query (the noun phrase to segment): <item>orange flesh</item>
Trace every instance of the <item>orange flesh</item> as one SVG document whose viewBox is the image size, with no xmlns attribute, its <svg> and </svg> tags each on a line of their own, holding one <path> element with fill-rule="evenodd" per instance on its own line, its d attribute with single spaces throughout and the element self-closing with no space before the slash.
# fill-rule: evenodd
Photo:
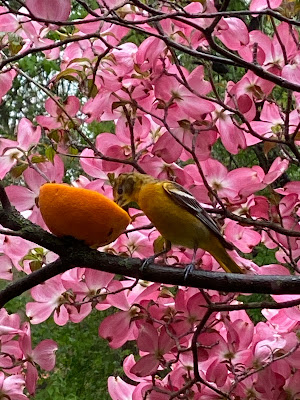
<svg viewBox="0 0 300 400">
<path fill-rule="evenodd" d="M 86 189 L 70 187 L 64 184 L 47 183 L 40 188 L 39 203 L 42 216 L 50 231 L 58 237 L 67 236 L 71 236 L 84 241 L 88 246 L 98 247 L 109 243 L 113 241 L 123 232 L 130 221 L 129 215 L 114 202 L 98 192 Z"/>
</svg>

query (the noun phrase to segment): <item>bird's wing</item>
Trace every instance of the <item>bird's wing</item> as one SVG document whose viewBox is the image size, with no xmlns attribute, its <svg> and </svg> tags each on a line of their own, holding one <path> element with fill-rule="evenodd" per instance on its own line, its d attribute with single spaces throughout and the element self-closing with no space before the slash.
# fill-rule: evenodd
<svg viewBox="0 0 300 400">
<path fill-rule="evenodd" d="M 174 182 L 164 182 L 163 187 L 166 193 L 170 196 L 173 201 L 196 217 L 197 218 L 218 237 L 218 238 L 225 248 L 231 250 L 234 248 L 232 244 L 226 241 L 222 235 L 218 226 L 216 223 L 198 202 L 192 194 L 180 185 Z"/>
</svg>

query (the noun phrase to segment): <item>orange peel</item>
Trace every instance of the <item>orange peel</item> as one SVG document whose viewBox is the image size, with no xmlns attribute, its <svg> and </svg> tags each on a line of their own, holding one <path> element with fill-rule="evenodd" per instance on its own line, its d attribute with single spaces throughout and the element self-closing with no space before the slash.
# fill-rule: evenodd
<svg viewBox="0 0 300 400">
<path fill-rule="evenodd" d="M 81 188 L 72 187 L 64 184 L 46 183 L 40 188 L 39 203 L 41 213 L 44 220 L 50 231 L 58 237 L 67 236 L 72 236 L 83 241 L 88 245 L 92 247 L 99 247 L 112 242 L 125 230 L 130 221 L 129 214 L 107 197 L 95 191 Z"/>
</svg>

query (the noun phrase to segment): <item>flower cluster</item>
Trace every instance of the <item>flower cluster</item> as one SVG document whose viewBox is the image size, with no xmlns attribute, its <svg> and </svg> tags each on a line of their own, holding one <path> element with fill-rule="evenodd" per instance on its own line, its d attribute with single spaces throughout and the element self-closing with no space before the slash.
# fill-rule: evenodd
<svg viewBox="0 0 300 400">
<path fill-rule="evenodd" d="M 7 5 L 0 8 L 1 54 L 0 101 L 4 102 L 16 80 L 26 77 L 42 91 L 44 112 L 38 107 L 34 116 L 20 114 L 15 135 L 0 136 L 0 179 L 8 183 L 6 193 L 11 203 L 25 218 L 47 230 L 39 209 L 39 189 L 46 182 L 70 182 L 72 186 L 95 190 L 112 199 L 111 181 L 121 173 L 137 170 L 161 179 L 174 180 L 189 190 L 208 212 L 215 216 L 225 237 L 235 248 L 230 256 L 250 274 L 298 276 L 300 269 L 299 183 L 300 73 L 299 33 L 291 11 L 292 5 L 280 0 L 252 0 L 244 19 L 234 11 L 219 9 L 213 0 L 197 1 L 182 5 L 170 2 L 153 5 L 138 1 L 99 0 L 97 9 L 84 8 L 81 18 L 74 19 L 70 0 L 28 0 L 17 10 Z M 26 314 L 30 322 L 21 322 L 17 314 L 8 315 L 4 308 L 0 313 L 0 396 L 18 400 L 34 394 L 38 377 L 37 365 L 48 372 L 54 368 L 56 344 L 50 338 L 31 348 L 30 324 L 40 324 L 52 315 L 56 324 L 79 323 L 95 309 L 99 311 L 114 307 L 116 312 L 105 318 L 100 325 L 99 334 L 115 350 L 129 341 L 135 341 L 138 353 L 125 358 L 123 367 L 126 377 L 109 377 L 108 386 L 111 399 L 162 400 L 173 398 L 209 399 L 297 399 L 299 395 L 299 346 L 298 335 L 300 316 L 298 306 L 286 308 L 260 304 L 264 320 L 255 325 L 244 310 L 248 307 L 236 295 L 142 281 L 90 269 L 83 265 L 52 278 L 31 290 L 32 300 L 26 304 Z M 0 230 L 0 279 L 11 281 L 17 272 L 26 276 L 58 259 L 56 254 L 14 234 L 3 225 Z M 153 255 L 160 242 L 160 235 L 140 211 L 129 209 L 132 220 L 127 233 L 97 250 L 126 257 L 146 258 Z M 46 60 L 55 62 L 59 70 L 53 71 L 46 85 L 27 76 L 16 65 L 16 61 L 34 53 L 42 54 Z M 192 252 L 182 247 L 174 247 L 159 263 L 180 267 L 190 262 Z M 209 253 L 199 249 L 197 253 L 197 267 L 207 271 L 219 271 L 219 265 Z M 257 19 L 257 15 L 271 15 L 266 29 L 252 28 L 249 15 Z M 215 72 L 216 65 L 227 65 L 232 72 L 219 77 Z M 274 302 L 291 302 L 300 296 L 274 296 Z M 268 254 L 267 261 L 253 259 L 259 248 Z M 63 91 L 67 81 L 70 92 Z"/>
</svg>

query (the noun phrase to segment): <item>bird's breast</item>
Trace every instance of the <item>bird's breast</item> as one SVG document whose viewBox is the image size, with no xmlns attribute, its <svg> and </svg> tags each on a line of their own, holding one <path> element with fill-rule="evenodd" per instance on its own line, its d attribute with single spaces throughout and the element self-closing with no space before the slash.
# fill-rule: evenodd
<svg viewBox="0 0 300 400">
<path fill-rule="evenodd" d="M 195 246 L 205 248 L 200 244 L 207 242 L 210 232 L 201 221 L 196 218 L 196 217 L 173 201 L 163 188 L 160 183 L 153 183 L 145 186 L 140 192 L 138 200 L 138 203 L 141 209 L 165 239 L 169 240 L 172 244 L 194 249 Z"/>
</svg>

